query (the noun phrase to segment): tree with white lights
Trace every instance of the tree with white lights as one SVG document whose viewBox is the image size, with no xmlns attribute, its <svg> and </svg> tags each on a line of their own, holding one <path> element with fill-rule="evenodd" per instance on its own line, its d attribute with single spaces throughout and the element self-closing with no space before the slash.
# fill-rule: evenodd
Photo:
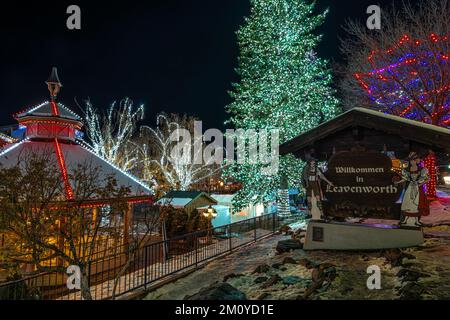
<svg viewBox="0 0 450 320">
<path fill-rule="evenodd" d="M 188 190 L 191 185 L 211 176 L 220 171 L 220 165 L 204 160 L 199 163 L 194 161 L 203 151 L 203 139 L 202 135 L 195 136 L 193 133 L 195 118 L 184 115 L 182 116 L 174 114 L 168 115 L 162 113 L 157 116 L 157 123 L 155 128 L 144 126 L 141 127 L 141 139 L 139 155 L 139 161 L 140 165 L 146 172 L 155 174 L 156 167 L 156 179 L 160 188 L 165 188 L 168 190 Z M 192 138 L 188 141 L 184 141 L 186 147 L 181 155 L 173 152 L 175 144 L 180 140 L 181 132 L 185 128 Z M 197 149 L 195 146 L 201 146 Z"/>
<path fill-rule="evenodd" d="M 84 114 L 85 112 L 85 124 L 87 136 L 95 153 L 116 165 L 123 170 L 130 171 L 135 167 L 137 159 L 137 147 L 131 140 L 137 128 L 137 123 L 144 118 L 144 109 L 143 105 L 135 108 L 132 100 L 125 98 L 118 103 L 114 102 L 112 103 L 105 114 L 96 108 L 87 100 Z"/>
<path fill-rule="evenodd" d="M 251 0 L 251 14 L 237 33 L 240 50 L 239 64 L 237 72 L 241 79 L 239 83 L 234 84 L 231 94 L 233 101 L 227 108 L 230 118 L 228 122 L 237 128 L 252 129 L 280 129 L 280 143 L 282 143 L 338 114 L 337 99 L 333 97 L 335 90 L 331 88 L 332 75 L 326 66 L 327 62 L 317 56 L 314 51 L 322 36 L 314 34 L 314 30 L 323 23 L 327 12 L 313 14 L 314 4 L 310 4 L 303 0 Z M 261 173 L 261 166 L 253 164 L 234 164 L 224 173 L 243 183 L 243 188 L 234 199 L 236 208 L 241 208 L 250 203 L 273 201 L 276 191 L 280 186 L 280 176 L 287 175 L 290 185 L 299 184 L 302 164 L 292 157 L 281 157 L 278 175 L 265 175 Z"/>
</svg>

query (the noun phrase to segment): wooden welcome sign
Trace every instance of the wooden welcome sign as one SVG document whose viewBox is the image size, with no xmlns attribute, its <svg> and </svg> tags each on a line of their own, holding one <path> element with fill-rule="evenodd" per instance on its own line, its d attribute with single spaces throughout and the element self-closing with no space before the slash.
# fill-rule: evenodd
<svg viewBox="0 0 450 320">
<path fill-rule="evenodd" d="M 335 186 L 322 183 L 322 190 L 326 199 L 324 203 L 325 214 L 329 216 L 351 217 L 367 217 L 389 219 L 399 219 L 399 205 L 396 203 L 400 196 L 402 189 L 401 185 L 394 184 L 394 181 L 399 178 L 396 173 L 392 170 L 392 163 L 390 158 L 384 154 L 376 152 L 352 152 L 341 152 L 336 154 L 331 157 L 328 163 L 327 177 Z"/>
</svg>

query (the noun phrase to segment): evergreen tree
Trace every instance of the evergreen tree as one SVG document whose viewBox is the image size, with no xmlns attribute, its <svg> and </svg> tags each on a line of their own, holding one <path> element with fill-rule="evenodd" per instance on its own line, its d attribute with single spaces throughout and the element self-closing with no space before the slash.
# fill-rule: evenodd
<svg viewBox="0 0 450 320">
<path fill-rule="evenodd" d="M 331 88 L 332 77 L 326 61 L 316 56 L 314 49 L 322 36 L 314 34 L 314 30 L 323 23 L 327 12 L 313 14 L 315 3 L 309 3 L 304 0 L 251 0 L 251 13 L 237 33 L 240 54 L 237 72 L 240 77 L 240 82 L 233 85 L 231 95 L 233 102 L 226 108 L 231 117 L 227 122 L 236 128 L 251 129 L 280 129 L 280 144 L 316 126 L 321 122 L 334 117 L 338 112 L 337 99 L 333 97 L 335 91 Z M 280 169 L 277 175 L 265 175 L 261 173 L 261 165 L 247 164 L 233 164 L 224 173 L 243 183 L 243 187 L 234 199 L 236 208 L 241 208 L 251 203 L 272 201 L 280 184 L 280 176 L 287 175 L 290 186 L 298 185 L 300 181 L 302 163 L 290 156 L 280 158 Z"/>
</svg>

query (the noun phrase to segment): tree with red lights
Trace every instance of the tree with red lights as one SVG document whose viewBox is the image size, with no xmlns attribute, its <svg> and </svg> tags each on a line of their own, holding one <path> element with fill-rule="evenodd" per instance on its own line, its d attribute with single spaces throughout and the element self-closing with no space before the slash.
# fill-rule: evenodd
<svg viewBox="0 0 450 320">
<path fill-rule="evenodd" d="M 389 10 L 383 11 L 381 30 L 370 30 L 356 21 L 349 21 L 345 28 L 351 37 L 342 43 L 342 49 L 348 60 L 341 85 L 344 96 L 344 105 L 348 108 L 359 106 L 374 109 L 382 112 L 448 128 L 450 127 L 450 44 L 449 37 L 450 23 L 448 18 L 449 6 L 448 0 L 433 0 L 422 3 L 416 8 L 407 3 L 399 10 L 393 7 Z M 429 155 L 424 162 L 429 168 L 431 179 L 427 186 L 429 196 L 434 197 L 436 184 L 434 155 Z"/>
</svg>

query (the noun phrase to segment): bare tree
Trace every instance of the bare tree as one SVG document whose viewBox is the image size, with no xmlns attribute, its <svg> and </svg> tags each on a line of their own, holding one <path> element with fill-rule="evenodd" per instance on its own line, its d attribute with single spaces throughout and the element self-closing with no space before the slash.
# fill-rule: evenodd
<svg viewBox="0 0 450 320">
<path fill-rule="evenodd" d="M 146 142 L 141 144 L 141 150 L 140 161 L 143 162 L 143 166 L 149 168 L 157 168 L 159 180 L 158 184 L 173 190 L 188 190 L 191 185 L 208 177 L 220 171 L 222 166 L 208 160 L 197 164 L 195 160 L 203 151 L 203 136 L 194 136 L 194 126 L 195 118 L 184 115 L 182 116 L 174 114 L 168 115 L 162 113 L 157 116 L 157 121 L 156 128 L 152 128 L 148 126 L 141 126 L 141 139 Z M 180 156 L 173 154 L 173 147 L 177 142 L 182 129 L 188 130 L 191 134 L 191 138 L 188 142 L 184 141 L 187 145 L 187 151 Z"/>
<path fill-rule="evenodd" d="M 84 112 L 85 114 L 86 132 L 94 150 L 98 155 L 108 160 L 124 170 L 129 171 L 133 169 L 136 163 L 136 145 L 130 141 L 137 128 L 137 123 L 144 118 L 144 107 L 142 105 L 137 108 L 134 107 L 132 100 L 126 98 L 117 103 L 114 101 L 108 109 L 106 114 L 96 108 L 87 100 Z"/>
<path fill-rule="evenodd" d="M 161 208 L 156 205 L 151 205 L 147 207 L 135 217 L 129 232 L 129 239 L 125 251 L 126 260 L 117 273 L 114 279 L 114 282 L 112 294 L 112 299 L 115 300 L 117 293 L 117 289 L 122 277 L 128 272 L 134 271 L 130 269 L 134 266 L 137 259 L 145 257 L 144 256 L 141 251 L 146 250 L 146 246 L 152 238 L 153 233 L 159 235 L 162 225 L 162 215 Z M 147 263 L 152 262 L 144 260 L 143 263 Z M 139 260 L 137 265 L 140 265 Z"/>
<path fill-rule="evenodd" d="M 341 42 L 341 50 L 346 55 L 348 63 L 343 72 L 343 79 L 340 84 L 343 95 L 345 108 L 351 108 L 357 106 L 371 108 L 384 112 L 424 122 L 447 127 L 450 123 L 450 110 L 449 106 L 450 78 L 449 52 L 450 48 L 449 35 L 450 25 L 448 0 L 421 1 L 416 8 L 408 3 L 403 3 L 399 9 L 394 6 L 382 11 L 381 30 L 369 30 L 366 25 L 357 21 L 348 21 L 345 28 L 349 36 Z"/>
<path fill-rule="evenodd" d="M 0 168 L 0 232 L 6 236 L 8 249 L 7 260 L 18 265 L 31 266 L 39 271 L 66 273 L 67 266 L 74 265 L 80 267 L 81 277 L 81 294 L 84 299 L 92 299 L 88 281 L 90 265 L 105 240 L 117 230 L 117 222 L 128 207 L 125 198 L 130 192 L 129 188 L 118 186 L 112 176 L 102 176 L 101 169 L 93 166 L 89 163 L 80 164 L 68 174 L 73 186 L 73 200 L 66 201 L 64 186 L 55 158 L 48 152 L 30 152 L 20 156 L 16 166 Z M 93 210 L 92 199 L 106 205 L 100 210 Z"/>
</svg>

